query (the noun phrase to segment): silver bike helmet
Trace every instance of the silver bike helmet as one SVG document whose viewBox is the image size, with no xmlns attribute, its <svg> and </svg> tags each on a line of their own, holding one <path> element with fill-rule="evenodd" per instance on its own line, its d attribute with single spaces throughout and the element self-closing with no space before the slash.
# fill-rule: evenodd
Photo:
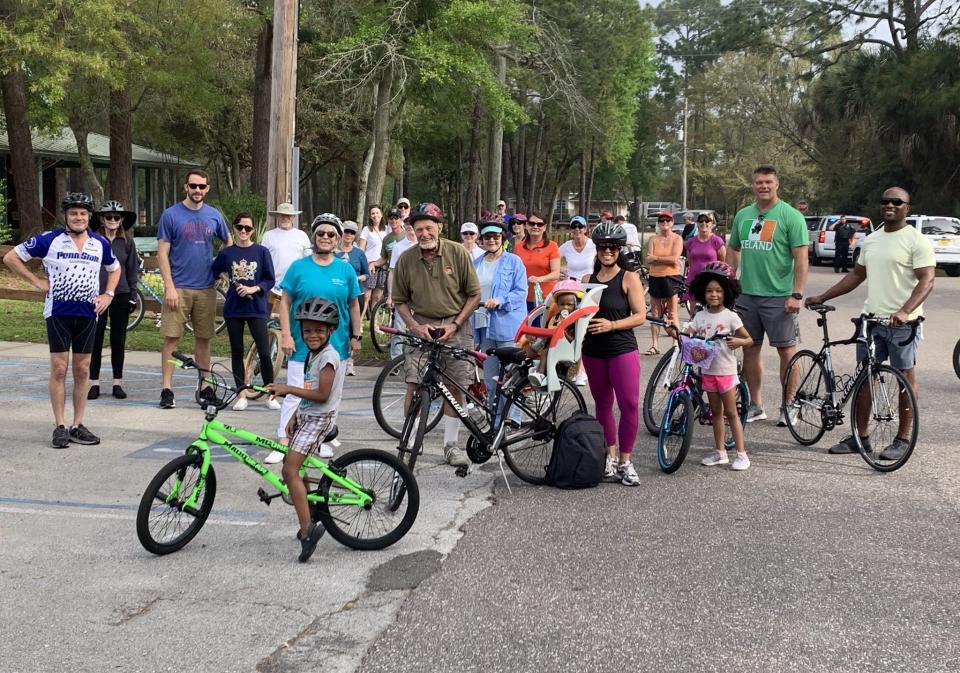
<svg viewBox="0 0 960 673">
<path fill-rule="evenodd" d="M 298 307 L 295 313 L 294 318 L 299 321 L 309 320 L 328 324 L 334 327 L 338 326 L 340 321 L 339 313 L 337 307 L 330 301 L 320 297 L 315 297 L 304 300 Z"/>
<path fill-rule="evenodd" d="M 322 213 L 314 219 L 311 225 L 311 232 L 315 233 L 316 229 L 323 224 L 327 224 L 334 227 L 337 231 L 338 236 L 342 236 L 343 230 L 342 222 L 335 214 L 329 213 Z"/>
</svg>

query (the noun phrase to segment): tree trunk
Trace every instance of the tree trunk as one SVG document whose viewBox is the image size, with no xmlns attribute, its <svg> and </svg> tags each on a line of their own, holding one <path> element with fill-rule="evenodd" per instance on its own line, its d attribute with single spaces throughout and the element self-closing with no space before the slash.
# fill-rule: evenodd
<svg viewBox="0 0 960 673">
<path fill-rule="evenodd" d="M 131 104 L 128 93 L 125 89 L 111 91 L 109 119 L 110 145 L 109 193 L 111 199 L 119 201 L 129 210 L 136 211 L 138 205 L 133 203 L 132 131 L 133 127 Z"/>
<path fill-rule="evenodd" d="M 409 198 L 409 194 L 411 190 L 411 181 L 410 177 L 411 173 L 411 153 L 409 147 L 403 147 L 403 181 L 400 192 L 400 196 Z"/>
<path fill-rule="evenodd" d="M 478 222 L 480 218 L 477 206 L 479 197 L 480 165 L 479 132 L 482 120 L 482 109 L 479 95 L 475 96 L 470 135 L 468 177 L 465 200 L 463 221 L 469 221 Z"/>
<path fill-rule="evenodd" d="M 580 155 L 579 170 L 578 214 L 588 220 L 587 169 L 586 150 L 583 150 Z"/>
<path fill-rule="evenodd" d="M 525 154 L 526 156 L 525 127 L 521 126 L 518 130 L 518 140 L 515 157 L 516 169 L 515 195 L 517 200 L 516 207 L 517 212 L 526 213 L 528 209 L 525 199 L 526 167 Z"/>
<path fill-rule="evenodd" d="M 97 177 L 93 166 L 87 143 L 89 131 L 84 122 L 79 119 L 79 115 L 71 114 L 69 119 L 70 127 L 75 137 L 79 156 L 80 172 L 84 190 L 93 196 L 94 201 L 99 204 L 104 200 L 104 190 Z"/>
<path fill-rule="evenodd" d="M 586 201 L 588 213 L 592 201 L 595 173 L 595 144 L 591 143 L 588 172 Z"/>
<path fill-rule="evenodd" d="M 375 141 L 372 141 L 365 154 L 365 156 L 358 175 L 356 201 L 356 221 L 362 225 L 365 223 L 365 214 L 367 203 L 367 187 L 374 155 L 375 147 Z"/>
<path fill-rule="evenodd" d="M 373 123 L 373 141 L 372 146 L 373 152 L 366 190 L 366 201 L 367 205 L 381 204 L 390 149 L 390 136 L 393 90 L 393 76 L 392 69 L 388 69 L 380 79 L 375 96 L 376 106 Z"/>
<path fill-rule="evenodd" d="M 18 216 L 18 226 L 21 239 L 25 238 L 27 234 L 41 231 L 43 226 L 36 167 L 28 115 L 25 81 L 21 69 L 17 67 L 0 76 L 0 89 L 2 93 L 5 122 L 10 148 L 14 190 Z"/>
<path fill-rule="evenodd" d="M 541 164 L 540 155 L 541 155 L 544 130 L 544 113 L 541 105 L 538 115 L 538 121 L 537 134 L 533 154 L 531 160 L 532 165 L 529 182 L 527 189 L 527 207 L 528 211 L 539 210 L 540 206 L 536 199 L 536 193 L 537 183 L 539 176 L 539 168 Z"/>
<path fill-rule="evenodd" d="M 487 206 L 493 211 L 497 202 L 501 197 L 501 186 L 503 147 L 503 125 L 500 120 L 491 118 L 488 127 L 483 198 Z M 502 54 L 497 54 L 496 58 L 498 82 L 502 85 L 506 79 L 506 57 Z"/>
<path fill-rule="evenodd" d="M 255 60 L 253 106 L 251 190 L 266 199 L 268 188 L 268 162 L 270 119 L 270 105 L 272 81 L 272 51 L 273 21 L 265 20 L 258 35 Z"/>
</svg>

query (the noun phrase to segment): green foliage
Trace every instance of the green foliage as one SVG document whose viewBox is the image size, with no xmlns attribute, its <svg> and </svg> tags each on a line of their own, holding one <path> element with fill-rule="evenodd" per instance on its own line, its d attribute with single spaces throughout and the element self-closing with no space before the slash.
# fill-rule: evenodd
<svg viewBox="0 0 960 673">
<path fill-rule="evenodd" d="M 6 184 L 4 180 L 0 178 L 0 245 L 9 244 L 14 242 L 13 228 L 9 224 L 7 218 L 7 209 L 8 201 L 6 198 Z"/>
<path fill-rule="evenodd" d="M 254 219 L 256 240 L 260 240 L 266 224 L 266 211 L 267 205 L 265 200 L 261 195 L 247 191 L 223 194 L 211 204 L 221 210 L 228 224 L 240 213 L 245 212 L 252 214 Z"/>
</svg>

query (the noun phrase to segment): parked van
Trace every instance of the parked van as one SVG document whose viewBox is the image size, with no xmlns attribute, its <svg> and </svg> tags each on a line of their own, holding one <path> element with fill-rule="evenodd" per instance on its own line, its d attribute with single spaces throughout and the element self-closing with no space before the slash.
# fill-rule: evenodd
<svg viewBox="0 0 960 673">
<path fill-rule="evenodd" d="M 835 229 L 842 218 L 855 229 L 855 239 L 849 248 L 852 252 L 859 242 L 875 229 L 870 219 L 862 216 L 846 215 L 828 215 L 820 218 L 815 229 L 811 229 L 812 224 L 808 218 L 808 228 L 810 240 L 809 245 L 809 257 L 811 264 L 819 266 L 828 260 L 832 261 L 835 255 Z"/>
<path fill-rule="evenodd" d="M 932 244 L 937 268 L 942 268 L 948 276 L 955 277 L 960 276 L 960 219 L 954 217 L 944 216 L 910 215 L 906 218 L 909 225 L 917 227 Z M 854 262 L 858 258 L 860 251 L 859 241 L 853 253 Z"/>
</svg>

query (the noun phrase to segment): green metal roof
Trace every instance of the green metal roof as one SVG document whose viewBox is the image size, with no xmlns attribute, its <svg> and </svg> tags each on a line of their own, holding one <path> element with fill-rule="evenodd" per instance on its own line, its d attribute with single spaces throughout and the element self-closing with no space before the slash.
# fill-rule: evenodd
<svg viewBox="0 0 960 673">
<path fill-rule="evenodd" d="M 34 131 L 32 135 L 32 143 L 35 156 L 76 160 L 78 156 L 77 145 L 72 131 L 65 126 L 58 135 L 46 136 Z M 133 144 L 132 149 L 133 164 L 137 166 L 160 167 L 194 167 L 201 166 L 198 162 Z M 94 164 L 109 164 L 109 137 L 95 133 L 90 133 L 87 140 L 88 148 Z M 9 142 L 6 130 L 0 130 L 0 153 L 10 153 Z"/>
</svg>

